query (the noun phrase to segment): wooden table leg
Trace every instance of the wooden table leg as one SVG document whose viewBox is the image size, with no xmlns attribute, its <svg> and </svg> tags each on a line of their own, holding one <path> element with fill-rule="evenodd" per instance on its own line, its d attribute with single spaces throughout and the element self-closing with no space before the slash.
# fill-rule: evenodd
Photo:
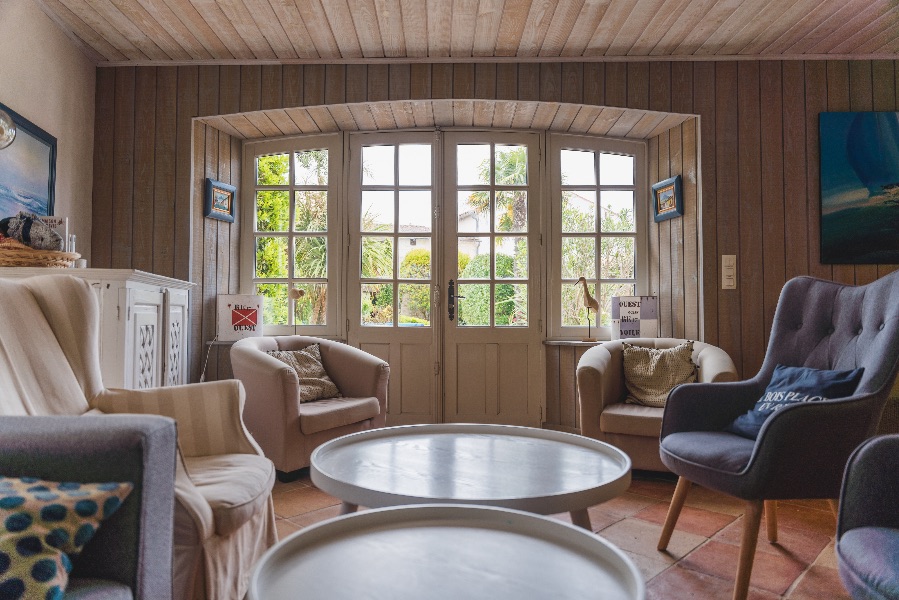
<svg viewBox="0 0 899 600">
<path fill-rule="evenodd" d="M 592 527 L 589 515 L 587 509 L 570 510 L 570 516 L 573 524 L 592 532 Z"/>
<path fill-rule="evenodd" d="M 353 513 L 357 511 L 359 505 L 350 503 L 344 501 L 341 504 L 339 515 L 343 515 Z"/>
</svg>

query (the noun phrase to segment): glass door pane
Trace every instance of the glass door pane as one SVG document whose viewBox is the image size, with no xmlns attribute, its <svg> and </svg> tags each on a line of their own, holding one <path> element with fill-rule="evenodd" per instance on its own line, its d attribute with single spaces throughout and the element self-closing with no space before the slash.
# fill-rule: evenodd
<svg viewBox="0 0 899 600">
<path fill-rule="evenodd" d="M 432 271 L 431 266 L 433 202 L 431 184 L 431 144 L 395 144 L 361 145 L 362 186 L 359 217 L 361 241 L 359 259 L 360 311 L 360 325 L 364 327 L 431 327 L 431 305 Z"/>
</svg>

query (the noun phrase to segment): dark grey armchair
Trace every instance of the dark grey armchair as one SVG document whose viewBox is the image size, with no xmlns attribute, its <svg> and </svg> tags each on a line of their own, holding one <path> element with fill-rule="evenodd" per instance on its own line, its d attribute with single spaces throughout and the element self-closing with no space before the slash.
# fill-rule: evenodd
<svg viewBox="0 0 899 600">
<path fill-rule="evenodd" d="M 116 481 L 133 482 L 134 488 L 119 509 L 99 527 L 96 534 L 75 559 L 65 597 L 76 597 L 80 600 L 101 599 L 170 600 L 172 596 L 172 571 L 174 484 L 176 445 L 175 421 L 166 417 L 137 415 L 105 415 L 101 416 L 0 416 L 0 474 L 11 477 L 32 476 L 51 481 L 99 482 Z"/>
<path fill-rule="evenodd" d="M 679 479 L 658 546 L 665 550 L 692 482 L 746 500 L 743 535 L 733 598 L 746 598 L 763 507 L 765 512 L 769 541 L 776 542 L 776 499 L 834 499 L 839 495 L 843 472 L 849 456 L 860 443 L 875 433 L 885 403 L 896 376 L 899 342 L 899 271 L 864 286 L 850 286 L 808 277 L 798 277 L 786 283 L 779 298 L 765 359 L 757 375 L 746 381 L 715 384 L 687 384 L 674 389 L 668 400 L 663 417 L 660 447 L 661 460 Z M 832 370 L 865 369 L 854 394 L 849 398 L 793 404 L 775 412 L 764 424 L 755 441 L 722 431 L 737 417 L 753 407 L 766 388 L 777 364 Z"/>
<path fill-rule="evenodd" d="M 899 564 L 896 559 L 899 554 L 899 435 L 888 435 L 871 439 L 861 445 L 850 458 L 846 468 L 840 499 L 836 551 L 841 579 L 855 600 L 899 598 Z"/>
</svg>

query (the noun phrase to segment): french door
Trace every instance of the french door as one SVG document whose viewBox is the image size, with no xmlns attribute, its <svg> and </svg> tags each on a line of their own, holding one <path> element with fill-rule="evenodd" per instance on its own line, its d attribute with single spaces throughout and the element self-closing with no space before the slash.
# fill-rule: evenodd
<svg viewBox="0 0 899 600">
<path fill-rule="evenodd" d="M 350 164 L 347 281 L 347 342 L 387 361 L 391 368 L 388 401 L 388 425 L 440 422 L 439 387 L 440 346 L 438 300 L 433 254 L 438 253 L 435 186 L 438 149 L 433 132 L 423 133 L 362 134 L 350 136 Z"/>
<path fill-rule="evenodd" d="M 448 291 L 444 321 L 444 419 L 449 422 L 487 422 L 539 426 L 542 376 L 542 287 L 540 235 L 539 135 L 526 133 L 454 132 L 445 134 L 444 196 L 445 200 L 443 274 Z"/>
<path fill-rule="evenodd" d="M 539 134 L 520 133 L 465 132 L 429 133 L 351 134 L 349 145 L 350 162 L 347 281 L 348 297 L 347 341 L 391 363 L 391 379 L 388 403 L 388 424 L 435 422 L 490 422 L 539 426 L 541 418 L 542 354 L 542 287 L 540 235 Z"/>
</svg>

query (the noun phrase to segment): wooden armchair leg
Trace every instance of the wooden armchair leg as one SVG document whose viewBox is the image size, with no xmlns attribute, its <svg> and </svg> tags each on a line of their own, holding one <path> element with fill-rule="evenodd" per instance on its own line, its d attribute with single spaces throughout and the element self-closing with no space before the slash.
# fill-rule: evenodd
<svg viewBox="0 0 899 600">
<path fill-rule="evenodd" d="M 777 541 L 778 530 L 777 525 L 777 507 L 776 500 L 764 501 L 764 508 L 767 534 L 767 538 L 770 543 L 776 543 Z"/>
<path fill-rule="evenodd" d="M 746 505 L 746 512 L 744 516 L 743 530 L 739 557 L 739 561 L 733 596 L 733 600 L 747 600 L 748 590 L 757 543 L 764 502 L 760 501 L 748 501 Z"/>
<path fill-rule="evenodd" d="M 688 492 L 691 486 L 691 482 L 683 477 L 679 477 L 669 508 L 657 548 L 660 552 L 666 550 L 675 526 L 685 501 Z"/>
</svg>

